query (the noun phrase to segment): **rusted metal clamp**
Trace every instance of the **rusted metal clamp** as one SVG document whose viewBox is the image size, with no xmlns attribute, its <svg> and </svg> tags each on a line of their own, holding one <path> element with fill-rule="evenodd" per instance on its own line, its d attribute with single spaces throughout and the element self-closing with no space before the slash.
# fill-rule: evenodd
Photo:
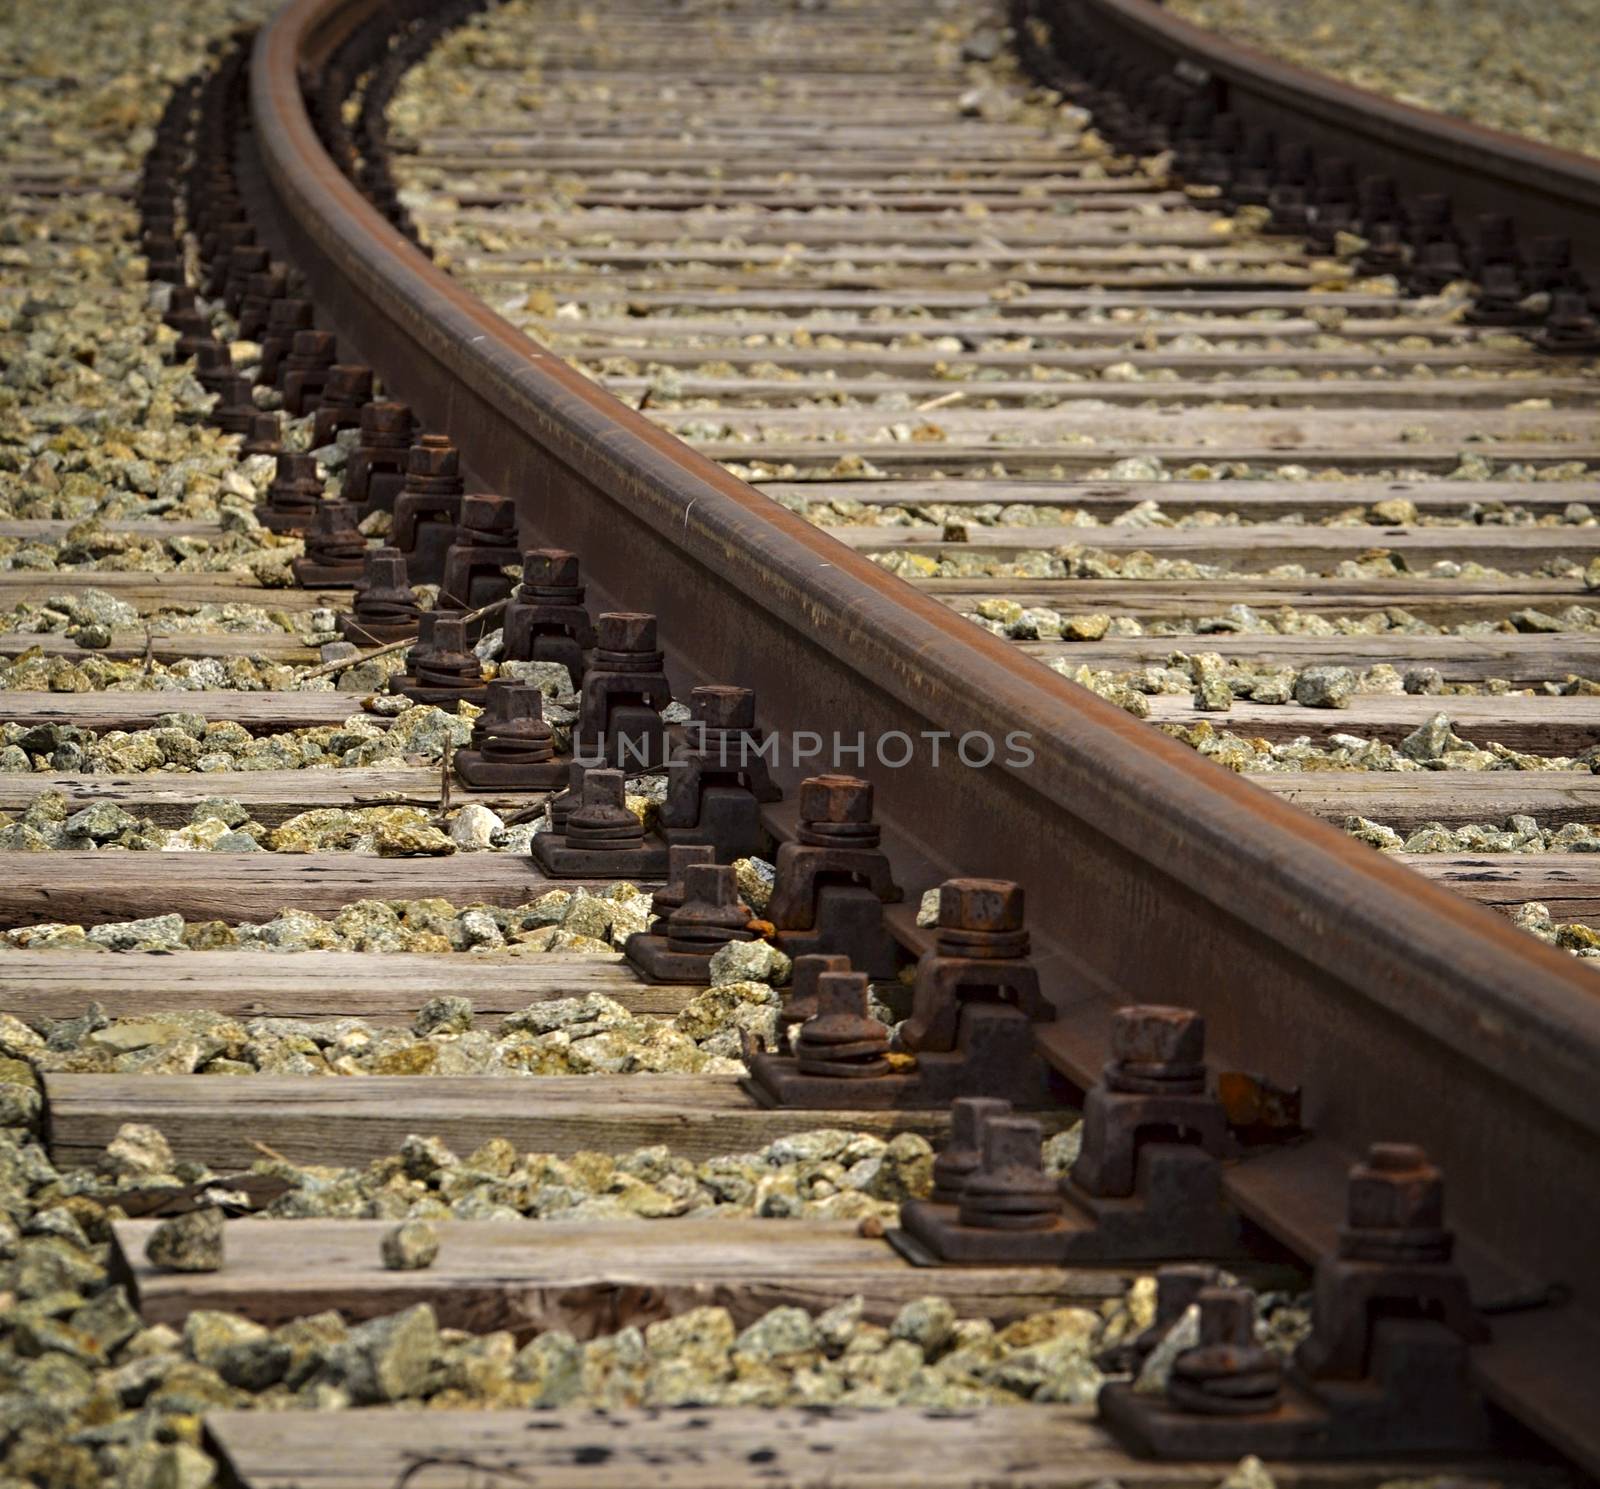
<svg viewBox="0 0 1600 1489">
<path fill-rule="evenodd" d="M 252 428 L 257 411 L 253 398 L 253 384 L 249 378 L 239 373 L 230 373 L 219 380 L 218 399 L 209 419 L 221 432 L 243 436 L 248 434 Z"/>
<path fill-rule="evenodd" d="M 406 465 L 414 427 L 412 412 L 407 404 L 390 400 L 378 400 L 365 403 L 359 413 L 359 441 L 346 467 L 341 496 L 360 507 L 364 517 L 377 510 L 390 510 L 404 485 Z"/>
<path fill-rule="evenodd" d="M 258 385 L 277 386 L 280 372 L 292 348 L 294 337 L 301 331 L 312 330 L 314 309 L 310 301 L 302 298 L 291 297 L 272 301 L 267 312 L 266 329 L 261 344 L 261 355 L 257 370 Z"/>
<path fill-rule="evenodd" d="M 730 863 L 758 852 L 765 846 L 759 804 L 781 799 L 781 790 L 771 781 L 761 749 L 761 736 L 755 728 L 755 696 L 752 690 L 730 686 L 711 685 L 693 688 L 690 695 L 691 720 L 686 730 L 687 741 L 675 747 L 666 767 L 667 793 L 660 815 L 662 835 L 669 844 L 711 844 L 717 863 Z"/>
<path fill-rule="evenodd" d="M 276 457 L 281 451 L 281 424 L 278 414 L 271 412 L 257 412 L 252 419 L 250 427 L 241 444 L 240 451 L 242 456 L 268 455 Z"/>
<path fill-rule="evenodd" d="M 673 700 L 657 644 L 656 617 L 645 613 L 615 612 L 599 616 L 597 648 L 583 682 L 579 717 L 573 737 L 573 754 L 592 764 L 598 762 L 632 771 L 659 769 L 667 759 L 665 727 L 659 713 Z"/>
<path fill-rule="evenodd" d="M 882 906 L 903 898 L 880 847 L 881 831 L 873 820 L 873 789 L 868 781 L 842 775 L 823 775 L 801 782 L 797 840 L 782 845 L 777 853 L 775 885 L 766 913 L 776 929 L 772 941 L 791 958 L 814 952 L 848 955 L 853 967 L 875 977 L 891 977 L 898 966 L 898 948 L 883 922 Z"/>
<path fill-rule="evenodd" d="M 477 492 L 461 498 L 456 528 L 445 557 L 441 580 L 441 595 L 451 603 L 470 609 L 481 608 L 508 597 L 513 586 L 502 570 L 520 562 L 515 504 L 503 496 Z"/>
<path fill-rule="evenodd" d="M 454 767 L 461 782 L 470 790 L 548 791 L 558 788 L 566 781 L 568 761 L 556 756 L 553 729 L 543 718 L 543 696 L 538 686 L 497 679 L 488 684 L 484 711 L 475 722 L 470 747 L 455 752 Z"/>
<path fill-rule="evenodd" d="M 335 363 L 337 352 L 336 340 L 332 333 L 315 330 L 303 330 L 296 333 L 280 369 L 279 386 L 283 396 L 285 410 L 294 418 L 315 412 Z"/>
<path fill-rule="evenodd" d="M 341 635 L 357 645 L 387 644 L 404 639 L 419 631 L 422 614 L 409 585 L 404 558 L 392 546 L 366 550 L 362 575 L 357 585 L 352 612 L 338 616 L 336 624 Z"/>
<path fill-rule="evenodd" d="M 1287 1367 L 1254 1343 L 1254 1295 L 1239 1289 L 1205 1288 L 1199 1291 L 1200 1343 L 1174 1360 L 1165 1397 L 1136 1394 L 1127 1383 L 1103 1386 L 1098 1403 L 1100 1418 L 1121 1441 L 1137 1453 L 1166 1458 L 1231 1458 L 1250 1453 L 1272 1458 L 1337 1458 L 1409 1452 L 1473 1452 L 1491 1446 L 1491 1424 L 1483 1399 L 1469 1381 L 1470 1346 L 1488 1340 L 1488 1326 L 1472 1306 L 1465 1278 L 1452 1259 L 1453 1236 L 1443 1225 L 1443 1178 L 1419 1147 L 1376 1143 L 1350 1173 L 1346 1220 L 1336 1252 L 1319 1260 L 1314 1281 L 1312 1329 Z"/>
<path fill-rule="evenodd" d="M 311 438 L 313 449 L 332 443 L 339 430 L 359 428 L 362 408 L 373 400 L 373 370 L 365 365 L 348 363 L 331 365 L 317 401 Z"/>
<path fill-rule="evenodd" d="M 400 677 L 391 679 L 391 691 L 402 693 L 419 703 L 430 704 L 452 711 L 463 698 L 476 702 L 482 699 L 486 686 L 481 662 L 471 649 L 462 612 L 434 610 L 426 644 L 419 634 L 419 644 L 408 653 L 408 671 Z"/>
<path fill-rule="evenodd" d="M 249 274 L 245 281 L 238 308 L 239 335 L 243 339 L 259 340 L 267 328 L 272 303 L 287 297 L 287 269 L 282 265 L 268 264 L 263 270 Z"/>
<path fill-rule="evenodd" d="M 656 879 L 667 869 L 667 848 L 659 840 L 647 839 L 642 822 L 625 804 L 625 776 L 620 770 L 586 769 L 582 775 L 582 801 L 567 812 L 562 830 L 535 834 L 530 851 L 542 869 L 552 877 L 634 877 Z"/>
<path fill-rule="evenodd" d="M 402 492 L 395 499 L 389 540 L 404 555 L 413 583 L 437 583 L 443 574 L 445 556 L 454 533 L 464 488 L 456 446 L 444 435 L 424 434 L 408 451 Z"/>
<path fill-rule="evenodd" d="M 1190 1010 L 1140 1004 L 1117 1011 L 1112 1025 L 1112 1058 L 1085 1099 L 1082 1148 L 1071 1173 L 1055 1187 L 1054 1204 L 1038 1209 L 1027 1227 L 990 1220 L 991 1208 L 968 1202 L 969 1184 L 955 1203 L 910 1202 L 902 1209 L 902 1251 L 923 1263 L 1000 1262 L 1068 1263 L 1246 1255 L 1242 1222 L 1223 1197 L 1220 1161 L 1234 1152 L 1222 1105 L 1207 1090 L 1203 1020 Z M 1027 1145 L 1014 1128 L 1003 1141 L 1005 1169 L 1039 1165 L 1037 1136 L 1031 1160 L 1022 1151 Z M 991 1168 L 985 1137 L 984 1157 L 973 1183 Z"/>
<path fill-rule="evenodd" d="M 586 666 L 585 653 L 595 646 L 595 631 L 584 604 L 578 555 L 565 550 L 540 548 L 522 554 L 522 581 L 503 614 L 503 648 L 506 659 L 551 661 L 566 666 L 574 691 L 582 687 Z"/>
<path fill-rule="evenodd" d="M 668 847 L 666 880 L 652 895 L 649 935 L 665 937 L 668 920 L 673 911 L 683 904 L 685 895 L 685 873 L 693 865 L 714 863 L 711 849 L 705 845 L 677 845 Z"/>
<path fill-rule="evenodd" d="M 789 1030 L 797 1028 L 817 1013 L 818 980 L 823 973 L 851 971 L 849 958 L 843 955 L 811 953 L 797 957 L 792 961 L 789 986 L 784 990 L 783 1002 L 778 1018 L 779 1054 L 789 1049 Z"/>
<path fill-rule="evenodd" d="M 935 946 L 918 959 L 912 1015 L 898 1030 L 897 1047 L 915 1054 L 930 1104 L 941 1105 L 957 1096 L 1001 1095 L 1030 1106 L 1047 1100 L 1051 1080 L 1033 1037 L 1033 1024 L 1054 1020 L 1055 1008 L 1044 998 L 1031 960 L 1022 887 L 1011 881 L 955 878 L 941 885 Z"/>
<path fill-rule="evenodd" d="M 322 501 L 323 484 L 316 458 L 308 453 L 283 451 L 277 455 L 275 473 L 263 501 L 256 506 L 255 515 L 264 527 L 276 533 L 299 533 L 308 529 Z"/>
<path fill-rule="evenodd" d="M 228 312 L 238 318 L 242 308 L 247 287 L 252 276 L 266 273 L 270 263 L 269 251 L 263 246 L 251 244 L 234 248 L 226 262 L 221 299 Z M 245 335 L 241 326 L 240 335 Z"/>
<path fill-rule="evenodd" d="M 342 588 L 357 583 L 365 573 L 366 538 L 356 526 L 356 509 L 344 500 L 331 501 L 323 500 L 316 509 L 306 539 L 304 556 L 294 560 L 291 566 L 296 583 L 306 589 Z"/>
<path fill-rule="evenodd" d="M 627 938 L 625 956 L 647 980 L 659 983 L 710 984 L 710 962 L 715 953 L 730 942 L 758 940 L 762 923 L 753 921 L 749 906 L 740 900 L 734 869 L 728 865 L 697 863 L 684 867 L 681 903 L 669 911 L 664 934 L 642 931 Z"/>
<path fill-rule="evenodd" d="M 849 970 L 846 958 L 809 956 L 796 961 L 810 963 L 800 990 L 801 1011 L 809 1011 L 803 1023 L 789 1019 L 789 1051 L 768 1052 L 758 1040 L 746 1036 L 742 1052 L 748 1072 L 740 1086 L 762 1106 L 821 1110 L 914 1108 L 927 1106 L 911 1059 L 890 1050 L 890 1029 L 870 1012 L 870 981 L 865 973 Z M 815 965 L 824 961 L 846 963 L 838 971 Z"/>
</svg>

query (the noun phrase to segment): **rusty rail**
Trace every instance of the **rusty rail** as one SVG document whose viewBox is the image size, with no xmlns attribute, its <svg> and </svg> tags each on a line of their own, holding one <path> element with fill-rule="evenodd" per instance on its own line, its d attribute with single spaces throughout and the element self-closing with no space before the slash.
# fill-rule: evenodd
<svg viewBox="0 0 1600 1489">
<path fill-rule="evenodd" d="M 1596 158 L 1411 105 L 1284 61 L 1172 15 L 1156 0 L 1017 0 L 1012 12 L 1022 26 L 1033 18 L 1049 25 L 1058 47 L 1085 34 L 1155 73 L 1170 73 L 1251 124 L 1284 130 L 1312 147 L 1359 161 L 1364 171 L 1388 174 L 1407 192 L 1448 192 L 1463 222 L 1476 213 L 1509 213 L 1525 236 L 1560 235 L 1572 240 L 1575 265 L 1600 277 L 1600 164 Z"/>
<path fill-rule="evenodd" d="M 1565 1308 L 1506 1315 L 1474 1358 L 1488 1393 L 1577 1458 L 1599 1467 L 1600 1297 L 1592 1253 L 1600 1228 L 1600 1113 L 1592 1080 L 1600 1045 L 1600 996 L 1591 971 L 1239 780 L 1041 666 L 817 531 L 604 393 L 454 284 L 364 201 L 321 148 L 301 96 L 301 81 L 355 26 L 383 23 L 379 0 L 295 0 L 261 34 L 251 66 L 254 131 L 279 226 L 320 307 L 419 415 L 470 452 L 476 476 L 517 498 L 525 536 L 579 550 L 595 597 L 659 614 L 675 685 L 730 681 L 756 688 L 766 729 L 1027 734 L 1036 759 L 1027 769 L 940 769 L 872 770 L 886 842 L 903 882 L 920 887 L 956 872 L 1006 877 L 1027 885 L 1037 962 L 1060 1016 L 1045 1035 L 1048 1058 L 1080 1087 L 1099 1071 L 1111 1008 L 1132 1000 L 1183 1002 L 1206 1015 L 1213 1062 L 1302 1088 L 1314 1141 L 1231 1169 L 1229 1187 L 1246 1212 L 1304 1256 L 1327 1250 L 1343 1213 L 1346 1166 L 1373 1139 L 1421 1142 L 1450 1174 L 1452 1221 L 1478 1297 L 1496 1297 L 1563 1282 L 1574 1290 Z"/>
</svg>

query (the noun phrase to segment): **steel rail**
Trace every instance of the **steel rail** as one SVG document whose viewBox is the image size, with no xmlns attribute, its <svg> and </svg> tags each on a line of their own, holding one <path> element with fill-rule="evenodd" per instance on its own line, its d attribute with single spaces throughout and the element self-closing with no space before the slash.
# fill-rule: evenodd
<svg viewBox="0 0 1600 1489">
<path fill-rule="evenodd" d="M 1209 88 L 1221 108 L 1238 113 L 1247 123 L 1278 129 L 1324 153 L 1356 160 L 1366 172 L 1390 174 L 1403 192 L 1449 192 L 1459 221 L 1490 211 L 1512 215 L 1522 236 L 1555 235 L 1571 238 L 1575 263 L 1600 279 L 1600 159 L 1408 104 L 1283 60 L 1175 16 L 1156 0 L 1020 0 L 1015 13 L 1025 23 L 1028 15 L 1049 22 L 1057 48 L 1070 48 L 1072 37 L 1087 34 L 1157 72 L 1171 72 L 1200 89 Z"/>
<path fill-rule="evenodd" d="M 484 482 L 517 498 L 525 535 L 579 550 L 595 596 L 659 613 L 675 684 L 725 680 L 756 688 L 768 730 L 1026 735 L 1036 758 L 1026 769 L 967 769 L 948 758 L 941 769 L 873 769 L 885 839 L 904 882 L 917 890 L 955 871 L 1016 879 L 1026 885 L 1038 963 L 1059 1014 L 1041 1038 L 1055 1064 L 1081 1087 L 1098 1075 L 1109 1009 L 1132 1000 L 1183 1002 L 1206 1015 L 1212 1063 L 1302 1088 L 1314 1142 L 1237 1165 L 1228 1182 L 1249 1213 L 1303 1255 L 1327 1248 L 1343 1215 L 1344 1166 L 1372 1140 L 1420 1141 L 1447 1170 L 1462 1259 L 1481 1297 L 1562 1282 L 1574 1290 L 1566 1308 L 1504 1317 L 1474 1361 L 1487 1391 L 1574 1456 L 1599 1467 L 1600 1289 L 1592 1263 L 1600 1225 L 1600 995 L 1590 970 L 1240 780 L 1050 671 L 811 527 L 605 393 L 452 282 L 362 199 L 321 148 L 301 97 L 301 79 L 357 25 L 382 22 L 378 0 L 294 0 L 260 33 L 252 64 L 253 131 L 281 230 L 322 311 L 430 426 L 450 433 Z"/>
</svg>

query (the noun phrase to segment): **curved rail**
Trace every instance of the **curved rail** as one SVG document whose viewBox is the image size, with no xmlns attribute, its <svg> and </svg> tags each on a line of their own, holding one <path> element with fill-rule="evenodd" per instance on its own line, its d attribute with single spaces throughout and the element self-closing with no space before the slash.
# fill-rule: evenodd
<svg viewBox="0 0 1600 1489">
<path fill-rule="evenodd" d="M 301 97 L 301 77 L 356 27 L 382 14 L 377 0 L 295 0 L 260 35 L 252 66 L 253 125 L 282 231 L 321 308 L 423 419 L 458 441 L 484 483 L 517 497 L 525 535 L 579 550 L 594 595 L 659 613 L 675 682 L 732 681 L 756 688 L 768 730 L 865 733 L 885 836 L 903 882 L 918 888 L 955 871 L 1009 877 L 1027 885 L 1037 958 L 1060 1015 L 1042 1036 L 1055 1063 L 1081 1086 L 1098 1072 L 1108 1009 L 1128 1000 L 1185 1002 L 1205 1013 L 1215 1061 L 1302 1089 L 1315 1142 L 1239 1165 L 1229 1185 L 1246 1210 L 1304 1255 L 1328 1247 L 1342 1217 L 1345 1164 L 1372 1139 L 1421 1141 L 1448 1170 L 1463 1257 L 1481 1297 L 1561 1280 L 1578 1291 L 1564 1311 L 1508 1317 L 1479 1357 L 1486 1388 L 1573 1453 L 1600 1464 L 1600 1433 L 1584 1408 L 1600 1376 L 1589 1324 L 1600 1308 L 1591 1244 L 1600 1231 L 1600 1117 L 1592 1079 L 1600 1049 L 1600 996 L 1591 971 L 1225 772 L 1045 668 L 819 532 L 603 392 L 453 283 L 360 197 L 319 145 Z M 870 741 L 893 731 L 1027 735 L 1035 758 L 1026 769 L 967 769 L 948 758 L 942 769 L 872 769 Z"/>
<path fill-rule="evenodd" d="M 1577 266 L 1600 278 L 1600 159 L 1408 104 L 1282 60 L 1172 15 L 1156 0 L 1022 0 L 1022 13 L 1049 22 L 1057 48 L 1065 53 L 1073 37 L 1087 34 L 1156 72 L 1169 72 L 1195 87 L 1214 89 L 1219 107 L 1239 114 L 1250 124 L 1284 129 L 1314 148 L 1360 160 L 1367 170 L 1391 175 L 1403 189 L 1449 193 L 1464 221 L 1477 212 L 1513 215 L 1523 234 L 1568 236 Z"/>
</svg>

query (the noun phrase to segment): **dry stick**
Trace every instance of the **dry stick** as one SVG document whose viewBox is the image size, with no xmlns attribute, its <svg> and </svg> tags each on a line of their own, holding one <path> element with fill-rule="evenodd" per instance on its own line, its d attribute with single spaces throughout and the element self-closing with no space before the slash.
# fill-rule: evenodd
<svg viewBox="0 0 1600 1489">
<path fill-rule="evenodd" d="M 321 665 L 303 674 L 300 679 L 301 683 L 338 672 L 359 664 L 412 646 L 417 638 L 413 636 L 371 650 Z M 467 613 L 462 619 L 466 624 L 497 614 L 505 609 L 509 602 L 509 597 Z"/>
</svg>

